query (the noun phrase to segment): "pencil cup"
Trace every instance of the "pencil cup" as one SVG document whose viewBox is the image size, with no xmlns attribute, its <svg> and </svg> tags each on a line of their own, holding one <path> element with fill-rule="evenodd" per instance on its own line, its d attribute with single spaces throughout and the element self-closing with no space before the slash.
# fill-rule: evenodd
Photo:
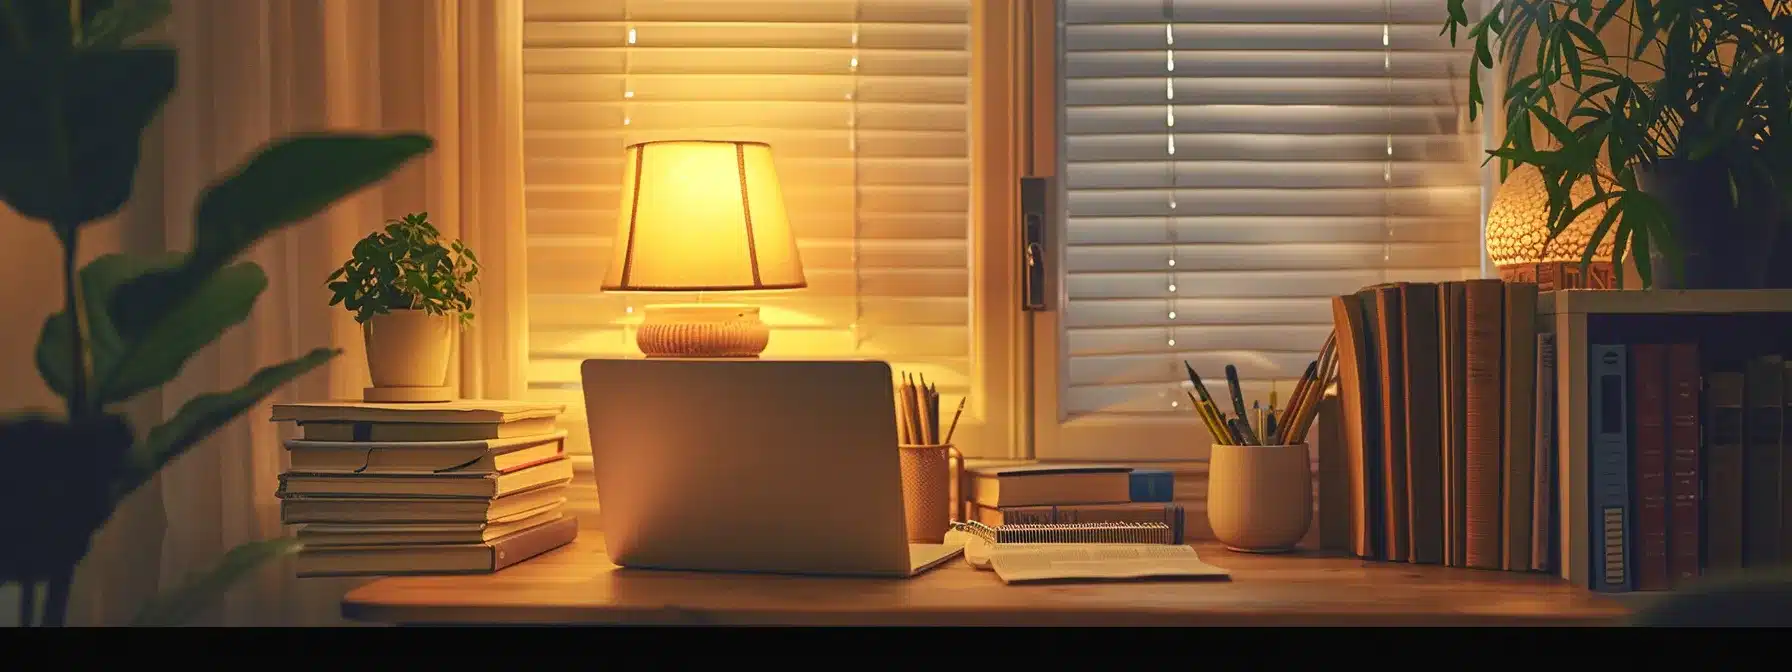
<svg viewBox="0 0 1792 672">
<path fill-rule="evenodd" d="M 940 543 L 949 529 L 953 514 L 952 503 L 956 499 L 949 490 L 955 467 L 962 482 L 963 458 L 953 445 L 913 445 L 900 445 L 901 484 L 907 536 L 910 543 Z"/>
<path fill-rule="evenodd" d="M 1211 455 L 1206 510 L 1215 538 L 1232 550 L 1253 553 L 1279 553 L 1291 551 L 1306 534 L 1312 518 L 1312 479 L 1308 448 L 1305 444 L 1266 446 L 1240 445 L 1213 445 Z"/>
</svg>

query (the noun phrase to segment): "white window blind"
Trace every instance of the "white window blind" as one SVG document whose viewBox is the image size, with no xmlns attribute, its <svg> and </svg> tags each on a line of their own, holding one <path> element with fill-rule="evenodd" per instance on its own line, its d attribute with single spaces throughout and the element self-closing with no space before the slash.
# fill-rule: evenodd
<svg viewBox="0 0 1792 672">
<path fill-rule="evenodd" d="M 948 405 L 966 392 L 970 368 L 968 240 L 969 192 L 969 0 L 525 0 L 525 147 L 529 253 L 530 391 L 535 398 L 567 402 L 566 424 L 582 426 L 578 367 L 585 357 L 637 354 L 633 329 L 645 304 L 694 301 L 695 295 L 602 293 L 600 287 L 616 222 L 623 147 L 631 142 L 674 138 L 759 140 L 771 143 L 809 286 L 801 290 L 740 296 L 710 293 L 702 300 L 757 303 L 774 332 L 765 357 L 885 359 L 938 385 Z M 581 430 L 573 450 L 586 450 Z"/>
<path fill-rule="evenodd" d="M 1480 138 L 1467 116 L 1468 56 L 1440 35 L 1446 0 L 1064 0 L 1060 54 L 1066 306 L 1060 348 L 1066 379 L 1058 403 L 1064 416 L 1189 414 L 1182 361 L 1194 364 L 1212 390 L 1224 385 L 1224 365 L 1236 364 L 1248 399 L 1266 399 L 1273 384 L 1285 396 L 1331 330 L 1329 297 L 1379 282 L 1456 279 L 1480 276 Z"/>
</svg>

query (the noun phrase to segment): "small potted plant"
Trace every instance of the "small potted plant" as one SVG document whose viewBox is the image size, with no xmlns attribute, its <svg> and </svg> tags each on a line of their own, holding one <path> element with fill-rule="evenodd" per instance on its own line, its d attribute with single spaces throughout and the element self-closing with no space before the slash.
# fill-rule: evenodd
<svg viewBox="0 0 1792 672">
<path fill-rule="evenodd" d="M 474 253 L 459 240 L 445 241 L 423 211 L 390 222 L 356 243 L 350 259 L 330 276 L 327 287 L 334 293 L 330 305 L 342 304 L 362 326 L 373 389 L 369 389 L 369 401 L 443 401 L 455 325 L 466 326 L 473 318 L 471 291 L 480 268 Z M 377 390 L 411 390 L 376 400 Z"/>
</svg>

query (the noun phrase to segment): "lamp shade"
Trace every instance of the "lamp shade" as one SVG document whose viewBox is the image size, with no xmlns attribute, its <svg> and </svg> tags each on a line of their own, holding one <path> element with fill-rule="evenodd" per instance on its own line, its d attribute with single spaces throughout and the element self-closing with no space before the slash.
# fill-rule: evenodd
<svg viewBox="0 0 1792 672">
<path fill-rule="evenodd" d="M 1496 193 L 1487 216 L 1486 244 L 1490 258 L 1497 267 L 1523 264 L 1579 262 L 1590 239 L 1606 212 L 1606 204 L 1595 205 L 1580 215 L 1546 247 L 1549 234 L 1549 199 L 1542 173 L 1534 165 L 1520 164 L 1513 169 Z M 1590 179 L 1583 179 L 1570 190 L 1572 202 L 1580 203 L 1594 196 Z M 1608 236 L 1601 244 L 1594 260 L 1609 261 L 1613 239 Z"/>
<path fill-rule="evenodd" d="M 1605 203 L 1595 205 L 1579 215 L 1551 241 L 1549 237 L 1549 198 L 1543 174 L 1536 166 L 1521 163 L 1512 170 L 1497 191 L 1488 211 L 1485 235 L 1487 253 L 1503 279 L 1510 281 L 1536 282 L 1545 289 L 1580 288 L 1609 288 L 1612 280 L 1611 256 L 1614 236 L 1608 236 L 1599 244 L 1593 261 L 1583 273 L 1579 263 L 1599 223 L 1608 212 Z M 1584 178 L 1572 186 L 1570 191 L 1572 203 L 1582 203 L 1594 195 L 1591 178 Z"/>
<path fill-rule="evenodd" d="M 803 288 L 806 283 L 769 144 L 749 142 L 684 140 L 637 143 L 626 147 L 615 248 L 602 288 L 611 291 L 723 291 Z"/>
</svg>

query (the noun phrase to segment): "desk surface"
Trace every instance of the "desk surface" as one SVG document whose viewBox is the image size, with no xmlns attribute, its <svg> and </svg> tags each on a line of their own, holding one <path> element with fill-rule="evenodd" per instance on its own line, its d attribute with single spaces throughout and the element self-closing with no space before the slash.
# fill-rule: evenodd
<svg viewBox="0 0 1792 672">
<path fill-rule="evenodd" d="M 1372 562 L 1313 554 L 1258 556 L 1232 552 L 1216 545 L 1196 545 L 1203 559 L 1234 572 L 1226 582 L 1131 582 L 1011 586 L 958 560 L 910 579 L 837 578 L 635 570 L 615 567 L 603 554 L 601 533 L 586 528 L 575 543 L 492 575 L 395 577 L 378 579 L 349 592 L 342 602 L 343 615 L 354 620 L 403 624 L 528 623 L 839 625 L 1599 625 L 1620 623 L 1628 612 L 1614 601 L 1542 575 Z"/>
</svg>

